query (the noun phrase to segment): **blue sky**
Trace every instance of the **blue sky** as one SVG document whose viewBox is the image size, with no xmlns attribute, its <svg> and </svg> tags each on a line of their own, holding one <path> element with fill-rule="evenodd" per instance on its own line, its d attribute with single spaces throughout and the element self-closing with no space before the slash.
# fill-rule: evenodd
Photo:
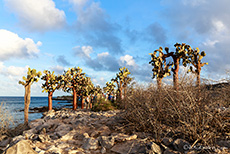
<svg viewBox="0 0 230 154">
<path fill-rule="evenodd" d="M 230 54 L 229 50 L 230 38 L 230 0 L 122 0 L 25 0 L 1 0 L 0 6 L 0 96 L 24 96 L 24 90 L 22 86 L 18 85 L 18 81 L 26 74 L 28 67 L 34 68 L 40 71 L 47 69 L 53 71 L 57 74 L 62 74 L 64 70 L 77 66 L 81 67 L 86 74 L 90 76 L 95 85 L 98 84 L 103 87 L 107 81 L 114 77 L 119 67 L 125 66 L 129 68 L 134 78 L 139 82 L 143 83 L 156 82 L 151 77 L 151 66 L 148 64 L 151 58 L 148 54 L 161 46 L 163 47 L 168 46 L 173 51 L 173 46 L 176 42 L 189 44 L 194 48 L 198 47 L 202 50 L 206 51 L 207 55 L 203 60 L 210 64 L 203 68 L 201 78 L 210 78 L 214 80 L 219 80 L 226 77 L 226 70 L 230 70 Z M 41 86 L 42 80 L 32 86 L 32 96 L 42 96 L 47 94 L 41 92 Z M 64 94 L 59 91 L 54 94 L 56 95 Z M 172 77 L 164 80 L 168 83 Z"/>
</svg>

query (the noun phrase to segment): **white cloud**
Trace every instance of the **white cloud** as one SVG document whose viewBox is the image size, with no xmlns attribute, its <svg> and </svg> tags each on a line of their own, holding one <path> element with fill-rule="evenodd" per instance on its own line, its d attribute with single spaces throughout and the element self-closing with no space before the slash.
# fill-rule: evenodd
<svg viewBox="0 0 230 154">
<path fill-rule="evenodd" d="M 75 55 L 80 56 L 78 57 L 86 58 L 84 57 L 90 58 L 90 54 L 93 52 L 93 48 L 90 46 L 85 46 L 79 47 L 81 46 L 77 46 L 73 48 Z"/>
<path fill-rule="evenodd" d="M 102 52 L 104 53 L 97 54 L 98 58 L 103 57 L 105 57 L 109 56 L 109 53 L 107 52 Z"/>
<path fill-rule="evenodd" d="M 16 16 L 19 20 L 20 24 L 27 29 L 34 31 L 44 32 L 44 31 L 56 29 L 63 27 L 65 24 L 65 15 L 64 11 L 57 9 L 54 2 L 51 0 L 4 0 L 6 4 L 6 5 Z"/>
<path fill-rule="evenodd" d="M 133 56 L 129 55 L 125 55 L 125 56 L 120 57 L 120 61 L 121 63 L 119 64 L 133 67 L 137 67 L 137 63 L 136 65 L 134 58 L 133 60 Z"/>
<path fill-rule="evenodd" d="M 39 53 L 38 45 L 39 46 L 43 44 L 39 41 L 36 43 L 30 38 L 24 38 L 26 39 L 21 38 L 16 34 L 12 32 L 2 29 L 0 29 L 0 60 L 6 60 L 12 58 L 10 57 L 25 58 L 32 57 Z"/>
<path fill-rule="evenodd" d="M 59 74 L 60 75 L 64 73 L 65 68 L 59 65 L 57 65 L 53 67 L 50 67 L 51 70 L 55 72 L 55 74 Z"/>
</svg>

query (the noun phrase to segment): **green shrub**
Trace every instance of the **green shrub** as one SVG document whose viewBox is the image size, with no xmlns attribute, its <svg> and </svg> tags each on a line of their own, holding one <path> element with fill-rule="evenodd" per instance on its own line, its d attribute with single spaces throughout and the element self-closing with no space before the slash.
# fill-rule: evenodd
<svg viewBox="0 0 230 154">
<path fill-rule="evenodd" d="M 110 101 L 105 99 L 105 98 L 102 97 L 97 100 L 96 99 L 96 103 L 93 104 L 93 108 L 90 110 L 95 111 L 104 111 L 113 110 L 117 109 L 117 106 L 115 104 L 117 103 L 113 103 Z"/>
</svg>

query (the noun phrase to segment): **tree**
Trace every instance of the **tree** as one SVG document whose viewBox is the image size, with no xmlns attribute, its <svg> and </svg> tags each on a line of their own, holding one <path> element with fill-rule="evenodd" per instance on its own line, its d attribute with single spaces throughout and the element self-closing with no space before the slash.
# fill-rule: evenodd
<svg viewBox="0 0 230 154">
<path fill-rule="evenodd" d="M 119 68 L 119 72 L 120 73 L 116 74 L 116 78 L 115 78 L 110 81 L 116 82 L 117 84 L 117 86 L 119 94 L 119 99 L 123 99 L 122 98 L 123 89 L 127 87 L 128 84 L 130 84 L 130 82 L 134 79 L 130 77 L 127 75 L 131 74 L 127 68 L 123 67 L 124 68 Z M 124 96 L 125 98 L 125 95 Z"/>
<path fill-rule="evenodd" d="M 64 71 L 63 80 L 63 85 L 64 83 L 63 89 L 65 92 L 69 92 L 72 91 L 73 93 L 73 110 L 76 110 L 77 108 L 77 92 L 79 97 L 79 91 L 82 85 L 85 78 L 85 73 L 82 73 L 82 69 L 79 67 L 75 67 L 73 68 L 72 68 L 66 71 Z"/>
<path fill-rule="evenodd" d="M 60 88 L 62 84 L 61 85 L 61 81 L 62 77 L 61 76 L 57 76 L 54 74 L 54 70 L 52 73 L 50 71 L 46 70 L 42 73 L 46 74 L 40 78 L 46 82 L 43 84 L 42 85 L 43 91 L 41 92 L 47 92 L 48 94 L 48 110 L 52 110 L 52 98 L 53 94 L 55 91 L 56 90 Z"/>
<path fill-rule="evenodd" d="M 151 57 L 151 61 L 149 62 L 153 67 L 152 72 L 153 70 L 153 80 L 156 76 L 157 80 L 157 83 L 159 91 L 161 89 L 161 85 L 162 81 L 163 78 L 171 75 L 171 69 L 168 68 L 173 65 L 172 64 L 171 62 L 167 63 L 166 58 L 168 58 L 169 55 L 163 53 L 163 49 L 161 46 L 160 48 L 156 50 L 152 53 L 150 53 Z M 167 47 L 166 50 L 167 51 L 168 51 Z"/>
<path fill-rule="evenodd" d="M 172 57 L 173 61 L 173 63 L 172 67 L 175 67 L 173 68 L 172 69 L 173 75 L 173 79 L 174 89 L 177 90 L 179 89 L 178 80 L 179 82 L 179 77 L 178 77 L 180 61 L 182 60 L 182 65 L 186 67 L 188 63 L 190 63 L 188 54 L 189 56 L 191 53 L 191 48 L 190 46 L 185 44 L 186 43 L 178 44 L 180 43 L 176 43 L 174 46 L 176 47 L 176 51 L 174 52 L 170 52 L 169 54 L 169 48 L 167 47 L 165 48 L 166 54 L 167 52 L 166 57 Z"/>
<path fill-rule="evenodd" d="M 30 102 L 31 96 L 31 86 L 34 82 L 38 82 L 39 79 L 42 74 L 40 71 L 38 72 L 34 69 L 30 70 L 32 69 L 28 68 L 27 77 L 23 76 L 23 80 L 25 81 L 19 81 L 19 84 L 22 84 L 25 88 L 24 105 L 24 123 L 27 124 L 28 124 L 28 114 Z"/>
<path fill-rule="evenodd" d="M 115 89 L 115 87 L 114 82 L 106 82 L 106 86 L 104 87 L 103 88 L 104 92 L 107 93 L 108 91 L 109 95 L 113 93 L 114 93 Z"/>
<path fill-rule="evenodd" d="M 192 51 L 190 55 L 189 54 L 190 62 L 193 66 L 193 67 L 191 65 L 189 71 L 190 71 L 195 74 L 196 74 L 197 77 L 196 86 L 200 88 L 200 77 L 201 67 L 205 66 L 203 65 L 208 65 L 208 63 L 202 63 L 201 61 L 204 56 L 206 56 L 206 54 L 203 50 L 200 54 L 200 52 L 199 48 L 194 49 L 196 50 L 190 50 Z M 195 70 L 193 70 L 193 68 L 194 66 Z"/>
</svg>

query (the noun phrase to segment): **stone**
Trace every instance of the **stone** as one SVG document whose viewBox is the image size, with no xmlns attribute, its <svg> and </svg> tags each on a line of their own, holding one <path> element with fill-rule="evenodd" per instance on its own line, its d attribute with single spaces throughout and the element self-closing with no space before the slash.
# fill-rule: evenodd
<svg viewBox="0 0 230 154">
<path fill-rule="evenodd" d="M 25 140 L 25 137 L 21 135 L 14 137 L 11 142 L 13 144 L 14 144 L 22 140 Z"/>
<path fill-rule="evenodd" d="M 109 149 L 114 145 L 115 140 L 113 136 L 101 136 L 99 140 L 102 147 L 106 147 L 104 148 Z"/>
<path fill-rule="evenodd" d="M 147 153 L 152 154 L 156 154 L 154 153 L 158 154 L 161 154 L 162 152 L 161 148 L 160 147 L 160 146 L 153 142 L 149 142 L 151 143 L 148 143 L 147 148 L 147 150 L 148 148 Z"/>
<path fill-rule="evenodd" d="M 189 150 L 190 150 L 191 145 L 190 144 L 190 143 L 185 140 L 181 139 L 176 139 L 173 143 L 173 147 L 177 150 L 175 151 L 183 152 L 183 153 Z"/>
<path fill-rule="evenodd" d="M 28 126 L 30 127 L 28 128 L 32 128 L 31 129 L 41 125 L 45 122 L 44 121 L 43 119 L 37 119 L 35 120 L 34 120 L 30 122 L 29 122 Z"/>
<path fill-rule="evenodd" d="M 167 146 L 168 146 L 172 145 L 173 141 L 173 139 L 169 137 L 165 137 L 162 139 L 162 143 Z"/>
<path fill-rule="evenodd" d="M 12 138 L 8 137 L 6 138 L 2 140 L 1 139 L 0 146 L 1 147 L 5 147 L 10 143 L 11 139 Z"/>
<path fill-rule="evenodd" d="M 120 142 L 124 141 L 128 141 L 132 140 L 137 139 L 137 135 L 135 135 L 135 134 L 130 136 L 122 133 L 120 133 L 114 136 L 114 137 L 116 141 Z"/>
<path fill-rule="evenodd" d="M 51 140 L 50 136 L 46 134 L 42 134 L 38 135 L 38 140 L 42 142 L 43 144 L 43 142 L 47 142 Z"/>
<path fill-rule="evenodd" d="M 83 136 L 83 143 L 82 148 L 85 150 L 96 150 L 98 147 L 98 140 L 91 137 L 88 137 L 90 136 L 86 133 L 84 133 Z"/>
<path fill-rule="evenodd" d="M 122 143 L 118 143 L 113 146 L 110 150 L 116 153 L 121 154 L 134 153 L 132 154 L 137 153 L 146 153 L 145 146 L 140 143 L 138 143 L 138 141 L 133 140 L 131 141 L 127 141 Z"/>
<path fill-rule="evenodd" d="M 101 152 L 103 154 L 107 153 L 106 152 L 106 148 L 104 147 L 102 147 Z"/>
<path fill-rule="evenodd" d="M 166 149 L 163 154 L 180 154 L 180 152 L 175 151 L 168 149 Z"/>
<path fill-rule="evenodd" d="M 25 140 L 23 140 L 19 141 L 19 142 L 12 146 L 7 149 L 6 150 L 3 154 L 36 154 L 38 153 L 34 151 L 31 146 L 29 142 Z"/>
</svg>

